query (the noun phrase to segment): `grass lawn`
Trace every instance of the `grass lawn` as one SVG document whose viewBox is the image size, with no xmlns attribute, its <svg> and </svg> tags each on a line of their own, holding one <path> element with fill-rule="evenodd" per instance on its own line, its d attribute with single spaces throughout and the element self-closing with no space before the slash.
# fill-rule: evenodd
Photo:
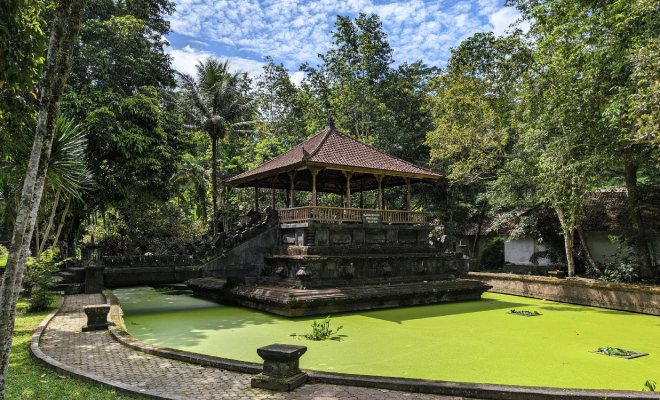
<svg viewBox="0 0 660 400">
<path fill-rule="evenodd" d="M 86 383 L 70 378 L 63 379 L 55 372 L 42 365 L 32 354 L 29 348 L 31 338 L 36 328 L 52 309 L 47 311 L 36 313 L 26 313 L 27 304 L 22 299 L 19 303 L 13 341 L 7 386 L 7 392 L 6 399 L 19 399 L 23 400 L 34 399 L 82 399 L 86 400 L 107 399 L 128 399 L 113 390 L 107 389 L 100 386 Z M 57 302 L 53 302 L 53 309 Z"/>
<path fill-rule="evenodd" d="M 289 335 L 307 333 L 313 320 L 322 320 L 325 316 L 294 318 L 285 318 L 245 308 L 225 306 L 185 295 L 174 296 L 148 288 L 126 288 L 113 291 L 121 302 L 127 329 L 138 339 L 148 343 L 206 354 L 260 363 L 256 348 L 274 343 L 288 343 L 308 346 L 308 352 L 299 360 L 302 368 L 335 372 L 469 382 L 598 389 L 641 390 L 648 379 L 660 382 L 660 317 L 490 293 L 485 293 L 479 301 L 338 314 L 332 316 L 331 329 L 344 325 L 340 333 L 347 335 L 344 341 L 301 341 Z M 609 346 L 648 353 L 650 355 L 629 360 L 593 354 L 588 351 Z M 507 314 L 511 309 L 540 312 L 542 316 L 526 317 Z"/>
</svg>

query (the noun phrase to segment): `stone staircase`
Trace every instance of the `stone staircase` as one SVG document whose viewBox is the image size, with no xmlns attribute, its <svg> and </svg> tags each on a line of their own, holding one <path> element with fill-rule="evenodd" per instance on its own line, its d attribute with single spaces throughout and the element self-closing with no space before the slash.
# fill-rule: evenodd
<svg viewBox="0 0 660 400">
<path fill-rule="evenodd" d="M 63 291 L 66 294 L 81 294 L 85 292 L 85 271 L 84 267 L 74 266 L 69 266 L 64 269 L 55 273 L 54 276 L 59 279 L 57 290 Z"/>
</svg>

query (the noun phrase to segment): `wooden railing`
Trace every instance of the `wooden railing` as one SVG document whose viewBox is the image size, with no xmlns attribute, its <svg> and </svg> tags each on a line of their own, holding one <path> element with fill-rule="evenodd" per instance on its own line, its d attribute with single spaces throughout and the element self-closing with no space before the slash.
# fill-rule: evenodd
<svg viewBox="0 0 660 400">
<path fill-rule="evenodd" d="M 428 213 L 424 212 L 389 210 L 383 210 L 365 209 L 310 206 L 279 210 L 279 219 L 281 223 L 304 222 L 308 222 L 313 221 L 327 223 L 358 222 L 359 223 L 363 222 L 362 216 L 365 212 L 371 214 L 375 213 L 380 214 L 383 223 L 408 224 L 428 224 Z"/>
</svg>

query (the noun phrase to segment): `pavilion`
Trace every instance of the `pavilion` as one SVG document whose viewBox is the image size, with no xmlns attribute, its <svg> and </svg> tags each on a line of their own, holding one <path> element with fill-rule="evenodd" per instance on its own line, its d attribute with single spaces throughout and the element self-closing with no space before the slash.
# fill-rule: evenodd
<svg viewBox="0 0 660 400">
<path fill-rule="evenodd" d="M 259 210 L 258 197 L 259 188 L 272 189 L 272 207 L 275 208 L 276 189 L 288 190 L 287 196 L 289 208 L 279 210 L 280 221 L 284 223 L 317 221 L 322 222 L 363 222 L 363 211 L 371 213 L 378 212 L 383 223 L 395 223 L 414 224 L 427 223 L 428 213 L 411 211 L 410 187 L 413 182 L 434 182 L 445 175 L 427 168 L 421 167 L 388 154 L 348 136 L 336 129 L 333 119 L 329 117 L 325 129 L 318 134 L 258 167 L 228 179 L 226 183 L 234 187 L 255 187 L 255 209 Z M 407 210 L 383 210 L 383 190 L 387 187 L 400 186 L 407 185 Z M 351 208 L 351 193 L 362 192 L 370 190 L 378 190 L 378 210 L 364 209 L 362 194 L 360 198 L 360 208 Z M 332 193 L 345 196 L 344 207 L 318 207 L 317 202 L 317 192 Z M 312 206 L 296 207 L 294 191 L 306 191 L 312 193 Z"/>
</svg>

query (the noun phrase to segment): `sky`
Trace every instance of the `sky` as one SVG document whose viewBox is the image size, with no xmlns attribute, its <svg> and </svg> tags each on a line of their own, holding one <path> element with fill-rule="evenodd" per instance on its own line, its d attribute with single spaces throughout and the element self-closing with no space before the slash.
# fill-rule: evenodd
<svg viewBox="0 0 660 400">
<path fill-rule="evenodd" d="M 331 32 L 337 15 L 356 17 L 360 12 L 379 15 L 393 51 L 395 64 L 420 60 L 431 66 L 444 66 L 450 54 L 450 49 L 478 31 L 492 31 L 497 35 L 503 34 L 519 17 L 517 10 L 504 6 L 504 0 L 441 0 L 437 1 L 337 0 L 298 1 L 290 0 L 175 0 L 177 5 L 175 14 L 169 18 L 173 32 L 166 36 L 171 44 L 167 51 L 172 55 L 174 67 L 181 72 L 193 74 L 196 61 L 213 55 L 222 59 L 229 57 L 234 70 L 246 71 L 252 76 L 258 76 L 264 63 L 264 56 L 272 56 L 276 63 L 283 63 L 296 83 L 304 78 L 298 67 L 306 61 L 314 66 L 319 63 L 318 54 L 326 52 L 332 41 Z"/>
</svg>

